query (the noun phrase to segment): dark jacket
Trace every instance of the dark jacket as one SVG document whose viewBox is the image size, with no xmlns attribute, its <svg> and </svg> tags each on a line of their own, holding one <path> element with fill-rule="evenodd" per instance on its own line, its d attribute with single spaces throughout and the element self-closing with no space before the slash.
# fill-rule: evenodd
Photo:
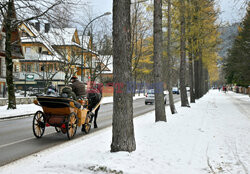
<svg viewBox="0 0 250 174">
<path fill-rule="evenodd" d="M 81 97 L 86 95 L 85 88 L 85 87 L 84 83 L 78 80 L 75 80 L 72 84 L 71 86 L 72 90 L 76 95 L 77 97 Z"/>
<path fill-rule="evenodd" d="M 73 92 L 71 88 L 66 86 L 66 88 L 65 86 L 62 90 L 61 97 L 72 98 L 74 100 L 76 100 L 76 96 L 74 92 Z"/>
</svg>

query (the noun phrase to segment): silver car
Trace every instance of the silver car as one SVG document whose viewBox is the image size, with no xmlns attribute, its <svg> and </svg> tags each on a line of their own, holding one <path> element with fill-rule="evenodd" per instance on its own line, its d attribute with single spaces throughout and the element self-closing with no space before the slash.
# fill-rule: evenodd
<svg viewBox="0 0 250 174">
<path fill-rule="evenodd" d="M 154 89 L 149 89 L 146 94 L 145 99 L 145 105 L 149 104 L 147 103 L 154 104 L 155 100 L 155 96 Z M 164 92 L 164 104 L 166 104 L 167 98 L 167 96 Z"/>
</svg>

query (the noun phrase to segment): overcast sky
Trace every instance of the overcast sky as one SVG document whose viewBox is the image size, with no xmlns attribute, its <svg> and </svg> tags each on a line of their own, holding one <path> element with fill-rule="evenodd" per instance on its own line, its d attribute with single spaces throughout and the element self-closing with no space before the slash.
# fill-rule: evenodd
<svg viewBox="0 0 250 174">
<path fill-rule="evenodd" d="M 221 11 L 220 19 L 224 21 L 222 22 L 227 22 L 231 23 L 233 22 L 240 21 L 241 19 L 244 15 L 245 9 L 243 9 L 242 10 L 241 5 L 244 0 L 216 0 L 218 3 L 220 7 Z M 113 0 L 86 0 L 91 5 L 93 9 L 96 13 L 98 15 L 108 11 L 112 12 L 112 4 Z M 234 2 L 236 1 L 240 1 L 238 3 Z"/>
</svg>

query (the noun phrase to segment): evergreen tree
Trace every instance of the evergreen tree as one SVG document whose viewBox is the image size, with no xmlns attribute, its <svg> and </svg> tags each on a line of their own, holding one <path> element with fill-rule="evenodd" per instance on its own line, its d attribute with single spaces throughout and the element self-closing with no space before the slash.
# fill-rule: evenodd
<svg viewBox="0 0 250 174">
<path fill-rule="evenodd" d="M 250 75 L 249 77 L 250 71 L 250 2 L 247 9 L 247 13 L 244 19 L 243 20 L 241 27 L 239 27 L 239 32 L 237 37 L 234 42 L 233 46 L 230 50 L 226 61 L 225 66 L 226 77 L 227 83 L 235 83 L 239 85 L 247 87 L 250 83 Z"/>
</svg>

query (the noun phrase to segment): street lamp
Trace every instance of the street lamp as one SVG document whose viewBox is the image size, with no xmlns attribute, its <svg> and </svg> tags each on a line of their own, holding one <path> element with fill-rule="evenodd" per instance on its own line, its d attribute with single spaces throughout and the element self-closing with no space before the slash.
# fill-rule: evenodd
<svg viewBox="0 0 250 174">
<path fill-rule="evenodd" d="M 84 64 L 83 58 L 84 60 L 83 55 L 83 38 L 85 34 L 86 30 L 91 23 L 96 20 L 104 16 L 110 15 L 111 13 L 112 12 L 107 12 L 103 14 L 99 16 L 98 16 L 90 21 L 85 27 L 82 35 L 82 44 L 81 59 L 81 81 L 84 82 L 83 67 L 83 62 Z"/>
</svg>

